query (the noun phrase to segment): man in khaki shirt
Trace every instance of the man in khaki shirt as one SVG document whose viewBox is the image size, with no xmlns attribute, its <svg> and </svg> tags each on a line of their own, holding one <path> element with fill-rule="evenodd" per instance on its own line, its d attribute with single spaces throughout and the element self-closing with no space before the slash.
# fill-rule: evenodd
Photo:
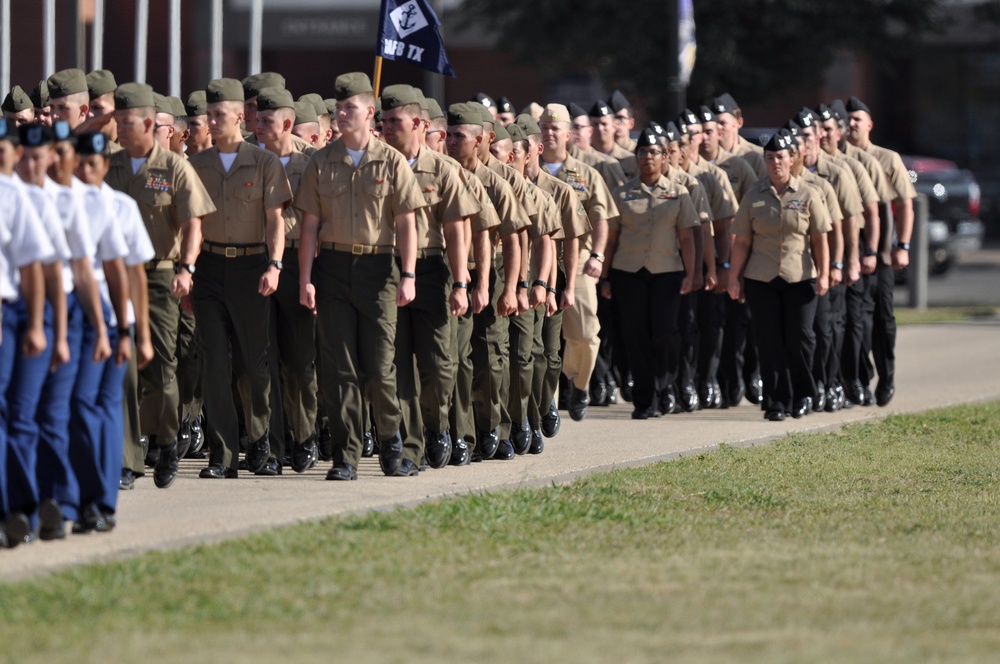
<svg viewBox="0 0 1000 664">
<path fill-rule="evenodd" d="M 270 382 L 267 358 L 270 297 L 278 286 L 284 248 L 284 221 L 281 210 L 293 197 L 281 163 L 274 154 L 245 143 L 240 128 L 244 108 L 243 87 L 236 79 L 215 79 L 206 86 L 207 117 L 215 146 L 192 157 L 190 162 L 218 208 L 202 220 L 203 245 L 197 263 L 193 301 L 202 353 L 205 409 L 209 416 L 206 437 L 209 444 L 209 464 L 199 475 L 208 479 L 236 478 L 238 474 L 239 432 L 236 409 L 230 385 L 235 373 L 243 407 L 246 431 L 249 437 L 245 463 L 251 472 L 264 475 L 280 475 L 281 463 L 268 443 Z"/>
<path fill-rule="evenodd" d="M 595 150 L 592 146 L 592 142 L 594 131 L 588 111 L 574 103 L 569 105 L 573 131 L 572 143 L 568 148 L 569 154 L 580 161 L 594 168 L 601 174 L 610 190 L 616 188 L 626 182 L 627 178 L 618 160 L 611 156 Z"/>
<path fill-rule="evenodd" d="M 396 149 L 409 161 L 426 204 L 416 211 L 417 234 L 416 293 L 414 301 L 399 310 L 395 342 L 395 361 L 398 391 L 403 423 L 404 457 L 402 464 L 408 467 L 419 467 L 425 454 L 428 464 L 434 468 L 442 468 L 451 460 L 452 450 L 448 413 L 457 371 L 457 360 L 451 352 L 453 331 L 451 316 L 463 316 L 468 309 L 468 247 L 465 236 L 465 227 L 470 217 L 480 211 L 480 204 L 469 192 L 460 169 L 453 162 L 421 145 L 417 131 L 422 128 L 420 97 L 413 87 L 406 85 L 391 85 L 381 94 L 383 135 L 387 144 Z"/>
<path fill-rule="evenodd" d="M 753 169 L 758 177 L 764 177 L 766 173 L 762 147 L 751 142 L 739 136 L 739 130 L 744 124 L 744 119 L 740 107 L 729 93 L 725 93 L 713 99 L 710 108 L 716 115 L 721 136 L 720 141 L 721 148 L 727 152 L 742 157 Z"/>
<path fill-rule="evenodd" d="M 117 87 L 115 94 L 115 123 L 123 150 L 112 156 L 105 184 L 129 195 L 136 201 L 155 251 L 155 258 L 146 265 L 150 330 L 154 353 L 153 361 L 139 373 L 140 397 L 140 430 L 148 438 L 150 449 L 158 449 L 154 481 L 163 488 L 169 487 L 177 473 L 180 398 L 177 353 L 181 312 L 178 299 L 189 295 L 200 243 L 202 218 L 216 209 L 200 179 L 187 161 L 161 147 L 154 138 L 155 111 L 152 88 L 142 83 L 127 83 Z"/>
<path fill-rule="evenodd" d="M 617 141 L 617 133 L 620 123 L 610 106 L 602 100 L 596 100 L 590 111 L 590 119 L 594 132 L 592 140 L 592 148 L 602 154 L 618 159 L 627 181 L 637 176 L 637 163 L 633 153 L 620 145 Z"/>
<path fill-rule="evenodd" d="M 327 480 L 355 480 L 362 450 L 366 399 L 370 402 L 379 443 L 379 462 L 384 475 L 412 475 L 412 469 L 403 465 L 404 449 L 400 432 L 401 418 L 393 360 L 398 307 L 408 305 L 415 298 L 417 235 L 414 211 L 426 205 L 411 169 L 402 154 L 372 137 L 370 129 L 375 112 L 375 96 L 369 79 L 364 73 L 348 73 L 336 78 L 337 122 L 343 136 L 311 156 L 294 203 L 303 213 L 299 252 L 300 280 L 300 303 L 318 313 L 322 389 L 333 439 L 333 466 L 327 475 Z M 400 256 L 400 266 L 394 261 L 394 247 Z"/>
<path fill-rule="evenodd" d="M 615 133 L 616 142 L 628 153 L 634 154 L 637 141 L 631 138 L 631 132 L 635 127 L 635 119 L 633 115 L 631 105 L 623 93 L 618 90 L 614 90 L 608 100 L 608 104 L 614 113 L 616 126 Z"/>
</svg>

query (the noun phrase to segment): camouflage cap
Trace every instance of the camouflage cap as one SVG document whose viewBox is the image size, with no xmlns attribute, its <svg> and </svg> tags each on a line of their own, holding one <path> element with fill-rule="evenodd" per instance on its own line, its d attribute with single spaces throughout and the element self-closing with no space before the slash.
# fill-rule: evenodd
<svg viewBox="0 0 1000 664">
<path fill-rule="evenodd" d="M 505 128 L 511 140 L 517 142 L 527 140 L 527 137 L 518 123 L 510 123 Z"/>
<path fill-rule="evenodd" d="M 496 143 L 500 141 L 505 140 L 512 139 L 509 133 L 502 123 L 497 123 L 493 131 L 494 136 L 493 143 Z"/>
<path fill-rule="evenodd" d="M 2 104 L 2 110 L 5 112 L 17 113 L 26 110 L 34 108 L 33 103 L 29 95 L 19 86 L 16 84 L 6 96 Z"/>
<path fill-rule="evenodd" d="M 202 116 L 207 114 L 207 108 L 206 95 L 204 90 L 196 90 L 188 96 L 185 106 L 187 116 L 191 117 L 198 116 Z"/>
<path fill-rule="evenodd" d="M 335 85 L 335 99 L 338 101 L 343 101 L 351 97 L 367 93 L 375 93 L 368 75 L 359 71 L 350 73 L 342 74 L 336 78 Z"/>
<path fill-rule="evenodd" d="M 534 135 L 541 135 L 541 131 L 538 123 L 531 115 L 525 114 L 521 114 L 516 117 L 515 121 L 526 137 Z"/>
<path fill-rule="evenodd" d="M 210 104 L 228 101 L 235 101 L 244 102 L 244 87 L 239 80 L 228 78 L 221 78 L 210 81 L 205 90 L 206 96 L 206 103 Z"/>
<path fill-rule="evenodd" d="M 81 92 L 88 92 L 88 87 L 86 79 L 86 74 L 80 69 L 73 68 L 60 71 L 52 75 L 47 79 L 48 91 L 50 99 L 57 99 Z"/>
<path fill-rule="evenodd" d="M 424 98 L 427 104 L 429 116 L 431 120 L 445 117 L 445 113 L 436 99 L 432 98 Z"/>
<path fill-rule="evenodd" d="M 259 94 L 262 89 L 269 87 L 274 87 L 285 88 L 285 79 L 282 75 L 275 72 L 262 72 L 245 77 L 241 82 L 243 89 L 244 99 L 251 99 Z"/>
<path fill-rule="evenodd" d="M 546 104 L 538 122 L 562 122 L 571 123 L 571 118 L 568 109 L 563 104 Z"/>
<path fill-rule="evenodd" d="M 35 87 L 29 95 L 34 105 L 34 108 L 39 109 L 47 107 L 50 105 L 51 101 L 48 91 L 47 82 L 44 78 Z"/>
<path fill-rule="evenodd" d="M 382 110 L 390 110 L 412 104 L 419 104 L 419 99 L 413 87 L 409 85 L 401 84 L 388 86 L 384 89 L 380 98 Z"/>
<path fill-rule="evenodd" d="M 259 111 L 274 110 L 281 108 L 288 108 L 297 109 L 296 105 L 291 93 L 284 88 L 276 87 L 266 87 L 259 90 L 257 96 L 257 106 Z"/>
<path fill-rule="evenodd" d="M 294 102 L 295 118 L 295 125 L 318 122 L 318 118 L 314 106 L 307 101 Z"/>
<path fill-rule="evenodd" d="M 304 101 L 310 103 L 315 110 L 317 117 L 329 114 L 325 103 L 323 99 L 319 94 L 313 93 L 307 93 L 299 97 L 297 101 Z"/>
<path fill-rule="evenodd" d="M 167 97 L 159 93 L 153 92 L 154 106 L 156 113 L 162 113 L 172 115 L 173 117 L 175 110 Z"/>
<path fill-rule="evenodd" d="M 115 92 L 115 110 L 123 110 L 135 108 L 155 107 L 154 93 L 152 88 L 148 84 L 134 82 L 130 82 L 118 86 Z"/>
<path fill-rule="evenodd" d="M 115 78 L 112 72 L 108 70 L 96 70 L 86 74 L 86 81 L 90 98 L 93 99 L 109 93 L 113 93 L 117 87 Z"/>
</svg>

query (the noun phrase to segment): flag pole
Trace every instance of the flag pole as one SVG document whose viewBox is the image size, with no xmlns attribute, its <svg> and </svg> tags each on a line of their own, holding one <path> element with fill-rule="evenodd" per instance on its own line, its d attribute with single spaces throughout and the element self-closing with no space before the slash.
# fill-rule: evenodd
<svg viewBox="0 0 1000 664">
<path fill-rule="evenodd" d="M 379 96 L 381 79 L 383 57 L 380 55 L 376 55 L 375 61 L 374 80 L 373 86 L 374 90 L 374 94 L 376 98 Z"/>
</svg>

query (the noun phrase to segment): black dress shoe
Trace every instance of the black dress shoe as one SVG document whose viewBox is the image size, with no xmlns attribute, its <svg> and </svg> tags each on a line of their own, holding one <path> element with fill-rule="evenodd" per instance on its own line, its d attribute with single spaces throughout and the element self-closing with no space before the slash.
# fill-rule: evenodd
<svg viewBox="0 0 1000 664">
<path fill-rule="evenodd" d="M 634 382 L 630 375 L 622 384 L 620 387 L 620 395 L 623 400 L 629 403 L 632 403 Z"/>
<path fill-rule="evenodd" d="M 867 407 L 868 406 L 872 406 L 876 404 L 876 400 L 869 386 L 865 385 L 863 388 L 863 398 L 862 405 Z"/>
<path fill-rule="evenodd" d="M 27 541 L 31 533 L 30 522 L 28 518 L 24 513 L 18 512 L 12 512 L 7 515 L 4 525 L 8 547 L 13 548 Z"/>
<path fill-rule="evenodd" d="M 176 478 L 178 472 L 179 466 L 178 446 L 175 439 L 170 446 L 160 448 L 159 453 L 159 457 L 153 471 L 153 477 L 154 483 L 157 488 L 165 489 L 170 487 Z"/>
<path fill-rule="evenodd" d="M 782 421 L 785 419 L 785 415 L 783 411 L 779 410 L 770 410 L 765 413 L 765 419 L 772 421 Z"/>
<path fill-rule="evenodd" d="M 134 487 L 136 477 L 133 471 L 127 468 L 123 468 L 120 479 L 119 490 L 132 490 Z"/>
<path fill-rule="evenodd" d="M 189 423 L 182 423 L 177 435 L 177 454 L 179 459 L 184 458 L 190 448 L 191 441 L 190 428 Z"/>
<path fill-rule="evenodd" d="M 290 461 L 290 465 L 293 471 L 297 473 L 302 473 L 312 468 L 318 463 L 319 457 L 319 453 L 318 444 L 315 436 L 311 436 L 305 441 L 297 445 L 293 448 Z"/>
<path fill-rule="evenodd" d="M 545 437 L 550 438 L 554 437 L 558 434 L 561 424 L 561 419 L 555 401 L 553 400 L 547 413 L 544 414 L 541 419 L 541 430 Z"/>
<path fill-rule="evenodd" d="M 418 466 L 408 459 L 404 458 L 399 465 L 398 469 L 394 472 L 392 476 L 397 477 L 407 477 L 416 476 L 419 474 L 419 470 Z"/>
<path fill-rule="evenodd" d="M 238 471 L 221 465 L 210 465 L 200 470 L 199 477 L 203 479 L 234 479 L 238 478 Z"/>
<path fill-rule="evenodd" d="M 470 463 L 480 463 L 484 461 L 484 457 L 481 453 L 477 451 L 473 451 L 470 456 Z"/>
<path fill-rule="evenodd" d="M 608 385 L 608 390 L 607 405 L 609 406 L 617 404 L 619 396 L 620 391 L 618 386 L 613 380 L 609 380 Z"/>
<path fill-rule="evenodd" d="M 469 464 L 471 460 L 471 456 L 466 441 L 463 439 L 459 439 L 453 442 L 451 454 L 448 464 L 454 466 L 464 466 Z"/>
<path fill-rule="evenodd" d="M 492 457 L 493 460 L 511 460 L 516 457 L 515 450 L 510 440 L 506 439 L 502 439 L 499 443 L 496 451 Z"/>
<path fill-rule="evenodd" d="M 499 430 L 495 428 L 489 431 L 477 430 L 477 437 L 476 452 L 480 454 L 483 459 L 492 459 L 500 443 Z"/>
<path fill-rule="evenodd" d="M 385 441 L 381 441 L 379 447 L 379 464 L 383 472 L 387 476 L 392 476 L 399 470 L 403 457 L 403 442 L 398 431 L 393 437 Z"/>
<path fill-rule="evenodd" d="M 269 458 L 262 469 L 253 474 L 259 476 L 278 476 L 282 475 L 282 464 L 275 458 Z"/>
<path fill-rule="evenodd" d="M 586 417 L 587 409 L 590 404 L 590 398 L 587 390 L 580 390 L 571 384 L 570 387 L 571 392 L 568 411 L 571 417 L 574 421 L 581 421 Z"/>
<path fill-rule="evenodd" d="M 754 374 L 753 378 L 745 388 L 745 396 L 751 404 L 758 405 L 763 402 L 763 385 L 762 380 L 759 374 Z"/>
<path fill-rule="evenodd" d="M 348 481 L 357 479 L 357 473 L 355 468 L 350 464 L 345 463 L 341 464 L 335 464 L 328 472 L 325 479 L 329 481 Z"/>
<path fill-rule="evenodd" d="M 722 407 L 737 407 L 741 402 L 745 395 L 745 388 L 742 380 L 738 380 L 736 384 L 727 387 L 723 392 L 723 401 L 728 403 Z"/>
<path fill-rule="evenodd" d="M 876 400 L 876 404 L 880 407 L 884 407 L 890 403 L 894 395 L 894 383 L 891 381 L 880 380 L 875 392 Z"/>
<path fill-rule="evenodd" d="M 115 528 L 117 524 L 116 518 L 114 513 L 109 510 L 101 509 L 105 524 L 105 528 L 102 530 L 97 528 L 98 532 L 109 532 Z"/>
<path fill-rule="evenodd" d="M 62 513 L 59 505 L 54 499 L 47 499 L 42 501 L 38 508 L 40 528 L 39 529 L 39 536 L 41 540 L 48 541 L 60 539 L 64 539 L 66 535 Z"/>
<path fill-rule="evenodd" d="M 811 401 L 807 396 L 807 398 L 797 401 L 793 404 L 793 408 L 791 414 L 793 418 L 798 419 L 809 413 L 811 409 Z"/>
<path fill-rule="evenodd" d="M 531 444 L 531 430 L 529 425 L 526 420 L 520 427 L 512 427 L 510 442 L 513 447 L 514 452 L 518 455 L 526 454 Z"/>
<path fill-rule="evenodd" d="M 540 429 L 536 429 L 531 431 L 531 442 L 528 450 L 529 454 L 541 454 L 544 449 L 544 440 Z"/>
<path fill-rule="evenodd" d="M 97 505 L 93 503 L 89 503 L 83 507 L 77 520 L 72 527 L 73 534 L 81 534 L 88 533 L 92 531 L 107 532 L 111 530 L 114 526 L 108 524 L 104 514 Z"/>
<path fill-rule="evenodd" d="M 698 395 L 697 391 L 692 385 L 686 385 L 681 390 L 679 401 L 680 408 L 685 412 L 689 413 L 699 409 L 701 404 Z"/>
<path fill-rule="evenodd" d="M 651 405 L 646 407 L 636 406 L 631 415 L 632 420 L 644 420 L 657 417 L 657 412 L 654 406 Z"/>
<path fill-rule="evenodd" d="M 365 432 L 363 436 L 362 457 L 367 458 L 373 457 L 375 454 L 375 438 L 373 430 L 370 430 Z"/>
<path fill-rule="evenodd" d="M 864 394 L 862 385 L 859 380 L 854 380 L 845 385 L 845 395 L 848 401 L 853 405 L 861 405 L 864 400 Z"/>
<path fill-rule="evenodd" d="M 711 383 L 707 383 L 703 387 L 699 396 L 700 401 L 704 408 L 709 409 L 718 408 L 717 398 L 718 396 L 718 390 L 717 386 Z"/>
<path fill-rule="evenodd" d="M 824 403 L 824 411 L 830 413 L 836 412 L 840 409 L 840 405 L 837 387 L 831 387 L 826 390 L 826 393 Z"/>
<path fill-rule="evenodd" d="M 156 435 L 151 435 L 149 436 L 145 436 L 145 445 L 146 449 L 144 461 L 146 467 L 151 468 L 155 468 L 159 455 L 159 448 L 156 443 Z"/>
<path fill-rule="evenodd" d="M 822 412 L 825 408 L 827 391 L 822 381 L 817 383 L 816 395 L 812 405 L 814 412 Z"/>
<path fill-rule="evenodd" d="M 244 459 L 240 459 L 238 462 L 238 470 L 243 471 L 249 471 L 249 468 L 245 458 Z"/>
<path fill-rule="evenodd" d="M 608 405 L 607 401 L 609 394 L 609 390 L 607 384 L 603 382 L 593 382 L 590 388 L 590 402 L 592 405 L 600 407 Z"/>
<path fill-rule="evenodd" d="M 204 434 L 202 426 L 202 420 L 200 416 L 192 419 L 189 427 L 190 435 L 190 446 L 184 458 L 205 458 L 202 456 L 197 456 L 203 453 L 204 439 Z"/>
<path fill-rule="evenodd" d="M 671 385 L 660 391 L 659 398 L 659 405 L 661 414 L 666 415 L 675 414 L 680 411 L 677 401 L 677 399 L 674 387 Z"/>
<path fill-rule="evenodd" d="M 254 473 L 261 471 L 267 463 L 270 456 L 269 434 L 266 430 L 264 434 L 258 439 L 248 443 L 245 458 L 248 470 Z"/>
<path fill-rule="evenodd" d="M 319 450 L 319 459 L 323 461 L 332 461 L 332 435 L 328 427 L 320 428 L 318 444 Z"/>
<path fill-rule="evenodd" d="M 449 462 L 452 456 L 453 447 L 451 437 L 449 432 L 436 433 L 428 431 L 425 440 L 425 457 L 430 468 L 439 469 L 444 468 Z"/>
</svg>

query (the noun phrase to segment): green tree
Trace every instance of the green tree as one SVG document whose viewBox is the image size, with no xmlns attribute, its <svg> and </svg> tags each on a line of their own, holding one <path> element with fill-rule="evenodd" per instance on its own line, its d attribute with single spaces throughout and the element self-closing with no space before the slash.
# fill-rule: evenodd
<svg viewBox="0 0 1000 664">
<path fill-rule="evenodd" d="M 819 74 L 844 50 L 867 54 L 882 62 L 913 47 L 916 35 L 941 27 L 938 0 L 694 0 L 698 47 L 697 60 L 687 94 L 688 105 L 698 104 L 708 97 L 728 90 L 738 99 L 752 99 L 759 102 L 797 90 L 813 90 Z M 671 74 L 667 40 L 666 0 L 633 0 L 627 3 L 606 0 L 465 0 L 461 12 L 464 21 L 483 22 L 497 29 L 503 47 L 509 50 L 519 64 L 530 66 L 547 79 L 575 73 L 591 73 L 609 88 L 621 88 L 632 100 L 641 101 L 659 118 L 672 106 L 667 84 Z"/>
</svg>

